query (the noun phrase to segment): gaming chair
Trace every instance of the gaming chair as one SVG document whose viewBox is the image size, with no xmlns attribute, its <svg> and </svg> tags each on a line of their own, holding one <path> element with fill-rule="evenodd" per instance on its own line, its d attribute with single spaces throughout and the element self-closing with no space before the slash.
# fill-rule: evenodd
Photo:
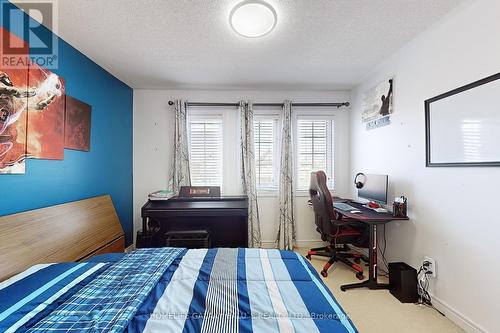
<svg viewBox="0 0 500 333">
<path fill-rule="evenodd" d="M 367 247 L 365 236 L 366 226 L 356 221 L 342 220 L 342 217 L 335 213 L 333 206 L 333 200 L 327 185 L 327 176 L 323 171 L 311 172 L 310 189 L 309 187 L 310 201 L 314 210 L 316 229 L 321 235 L 322 240 L 330 244 L 320 248 L 314 248 L 309 251 L 306 258 L 311 259 L 312 255 L 324 256 L 330 258 L 321 271 L 323 278 L 328 276 L 328 269 L 332 266 L 334 262 L 339 261 L 351 267 L 356 273 L 356 277 L 361 280 L 364 279 L 363 269 L 359 264 L 361 259 L 366 262 L 369 260 L 366 257 L 351 250 L 347 245 L 350 244 L 360 247 Z"/>
</svg>

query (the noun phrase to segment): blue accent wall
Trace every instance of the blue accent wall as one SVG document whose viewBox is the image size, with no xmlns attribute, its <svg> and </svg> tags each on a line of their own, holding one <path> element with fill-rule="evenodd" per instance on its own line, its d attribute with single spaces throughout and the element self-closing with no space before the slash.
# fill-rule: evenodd
<svg viewBox="0 0 500 333">
<path fill-rule="evenodd" d="M 58 69 L 51 70 L 65 79 L 67 94 L 92 105 L 91 124 L 91 147 L 89 152 L 65 150 L 64 160 L 58 161 L 29 159 L 26 163 L 26 175 L 0 175 L 0 216 L 106 194 L 110 194 L 126 235 L 126 244 L 130 245 L 133 241 L 132 194 L 133 189 L 132 178 L 132 125 L 133 89 L 116 78 L 59 37 Z M 7 0 L 0 0 L 0 4 L 4 4 Z M 71 223 L 70 215 L 67 223 Z"/>
</svg>

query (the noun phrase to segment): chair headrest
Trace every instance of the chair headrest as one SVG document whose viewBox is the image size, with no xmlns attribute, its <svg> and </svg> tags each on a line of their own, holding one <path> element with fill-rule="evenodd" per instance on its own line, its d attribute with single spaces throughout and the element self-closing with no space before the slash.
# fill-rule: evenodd
<svg viewBox="0 0 500 333">
<path fill-rule="evenodd" d="M 318 195 L 323 198 L 325 207 L 328 214 L 333 217 L 333 202 L 330 191 L 327 185 L 327 176 L 325 172 L 320 170 L 321 171 L 312 172 L 311 175 L 309 193 L 311 198 L 312 198 Z"/>
</svg>

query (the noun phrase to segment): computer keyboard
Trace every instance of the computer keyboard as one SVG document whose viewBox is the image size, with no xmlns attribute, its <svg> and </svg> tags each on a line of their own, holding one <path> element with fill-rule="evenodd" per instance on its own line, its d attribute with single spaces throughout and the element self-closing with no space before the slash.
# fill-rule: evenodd
<svg viewBox="0 0 500 333">
<path fill-rule="evenodd" d="M 358 209 L 350 205 L 345 203 L 340 203 L 336 202 L 332 205 L 337 209 L 344 211 L 357 211 Z"/>
</svg>

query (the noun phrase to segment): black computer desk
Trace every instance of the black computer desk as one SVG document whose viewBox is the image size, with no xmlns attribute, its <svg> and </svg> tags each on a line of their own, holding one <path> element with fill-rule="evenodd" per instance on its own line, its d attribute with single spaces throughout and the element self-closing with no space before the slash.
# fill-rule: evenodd
<svg viewBox="0 0 500 333">
<path fill-rule="evenodd" d="M 343 292 L 349 289 L 359 288 L 380 289 L 388 289 L 390 285 L 378 283 L 377 264 L 377 226 L 383 224 L 396 220 L 408 220 L 408 217 L 397 217 L 388 212 L 386 213 L 379 213 L 370 209 L 363 207 L 363 205 L 359 203 L 348 201 L 348 204 L 360 210 L 363 213 L 352 213 L 334 208 L 336 212 L 346 218 L 354 220 L 368 224 L 369 228 L 369 276 L 368 280 L 358 283 L 343 285 L 340 287 Z"/>
</svg>

